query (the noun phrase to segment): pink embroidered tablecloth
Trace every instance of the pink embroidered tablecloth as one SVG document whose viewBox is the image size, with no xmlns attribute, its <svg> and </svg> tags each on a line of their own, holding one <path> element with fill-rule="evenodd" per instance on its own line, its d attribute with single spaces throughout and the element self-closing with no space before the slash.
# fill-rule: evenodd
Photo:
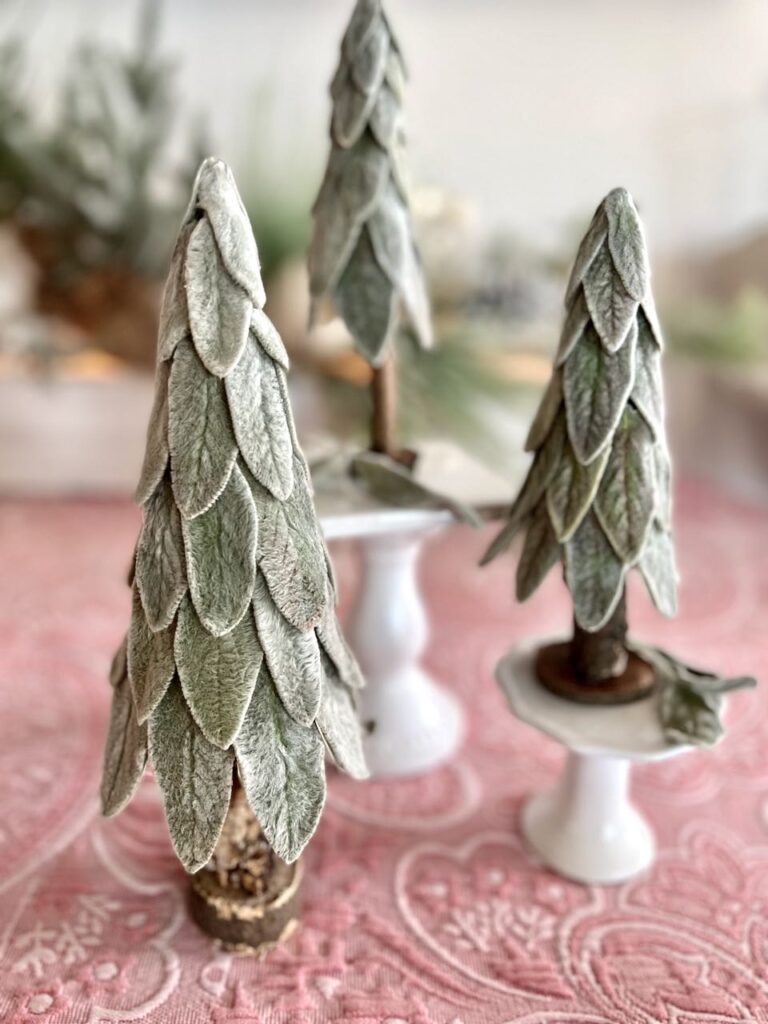
<svg viewBox="0 0 768 1024">
<path fill-rule="evenodd" d="M 512 563 L 502 561 L 481 572 L 473 566 L 488 537 L 457 528 L 435 539 L 423 562 L 423 579 L 434 625 L 428 667 L 464 701 L 470 727 L 464 749 L 455 762 L 421 779 L 360 785 L 334 775 L 325 817 L 307 856 L 306 908 L 301 932 L 264 962 L 222 954 L 186 917 L 186 879 L 172 855 L 156 793 L 150 781 L 122 817 L 105 823 L 97 815 L 96 794 L 108 700 L 107 665 L 127 621 L 130 599 L 123 580 L 140 517 L 127 503 L 5 503 L 0 509 L 0 1020 L 15 1024 L 144 1020 L 166 1024 L 230 1024 L 327 1021 L 426 1024 L 545 1024 L 768 1022 L 768 688 L 734 697 L 729 708 L 729 735 L 720 748 L 637 770 L 634 795 L 657 829 L 659 861 L 645 877 L 611 889 L 571 884 L 540 867 L 522 849 L 516 823 L 525 795 L 552 783 L 563 752 L 511 718 L 492 679 L 493 663 L 516 639 L 567 628 L 566 596 L 555 573 L 531 603 L 517 608 L 512 601 Z M 700 662 L 730 672 L 751 671 L 768 680 L 768 514 L 696 484 L 684 486 L 677 505 L 677 540 L 684 581 L 678 620 L 660 621 L 638 587 L 630 595 L 634 630 Z M 345 601 L 351 600 L 355 571 L 354 550 L 343 545 L 335 550 Z"/>
</svg>

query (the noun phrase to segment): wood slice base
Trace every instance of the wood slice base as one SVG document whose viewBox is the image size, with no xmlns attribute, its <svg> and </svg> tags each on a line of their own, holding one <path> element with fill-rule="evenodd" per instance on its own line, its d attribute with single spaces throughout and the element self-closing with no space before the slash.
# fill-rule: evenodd
<svg viewBox="0 0 768 1024">
<path fill-rule="evenodd" d="M 214 871 L 206 870 L 197 873 L 191 880 L 190 908 L 193 919 L 205 932 L 221 942 L 228 951 L 263 956 L 289 937 L 297 929 L 300 906 L 300 893 L 303 876 L 303 866 L 301 862 L 290 866 L 278 860 L 269 877 L 264 894 L 253 895 L 221 885 Z"/>
<path fill-rule="evenodd" d="M 633 652 L 629 652 L 627 667 L 621 675 L 597 684 L 587 682 L 577 674 L 573 666 L 571 641 L 540 647 L 535 660 L 535 670 L 537 678 L 546 689 L 560 697 L 582 704 L 599 705 L 616 705 L 632 703 L 649 695 L 656 686 L 656 676 L 654 668 Z"/>
</svg>

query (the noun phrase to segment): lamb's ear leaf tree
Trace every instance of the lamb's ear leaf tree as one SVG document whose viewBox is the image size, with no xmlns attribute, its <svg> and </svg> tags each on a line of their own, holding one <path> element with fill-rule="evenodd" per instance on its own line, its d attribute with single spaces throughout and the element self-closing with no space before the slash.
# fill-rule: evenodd
<svg viewBox="0 0 768 1024">
<path fill-rule="evenodd" d="M 345 323 L 358 351 L 372 367 L 371 394 L 372 402 L 371 451 L 380 458 L 372 462 L 364 454 L 353 460 L 351 470 L 370 493 L 389 504 L 397 493 L 400 504 L 447 505 L 440 496 L 423 487 L 409 474 L 405 492 L 403 466 L 412 469 L 414 454 L 401 452 L 396 439 L 397 404 L 394 342 L 401 327 L 406 324 L 415 343 L 427 350 L 433 346 L 431 311 L 422 265 L 414 237 L 405 175 L 403 105 L 406 70 L 400 47 L 380 0 L 357 0 L 341 45 L 340 60 L 330 88 L 333 106 L 330 129 L 331 147 L 324 178 L 313 208 L 314 230 L 308 257 L 313 322 L 319 303 L 329 299 Z M 462 506 L 452 511 L 473 522 L 473 514 Z"/>
<path fill-rule="evenodd" d="M 262 310 L 265 299 L 254 238 L 231 172 L 223 162 L 210 157 L 201 166 L 174 253 L 162 306 L 155 399 L 137 498 L 145 511 L 132 574 L 133 602 L 130 628 L 112 666 L 113 702 L 101 790 L 104 814 L 118 814 L 133 796 L 149 758 L 159 785 L 175 851 L 188 872 L 200 871 L 211 858 L 227 814 L 236 776 L 272 850 L 287 863 L 296 860 L 317 826 L 325 795 L 324 752 L 357 778 L 366 776 L 354 695 L 362 679 L 335 619 L 335 593 L 326 550 L 314 509 L 308 469 L 297 444 L 285 383 L 287 358 L 278 334 Z"/>
<path fill-rule="evenodd" d="M 574 610 L 574 633 L 567 659 L 577 685 L 570 690 L 574 698 L 602 703 L 615 681 L 624 676 L 635 651 L 627 641 L 625 590 L 627 573 L 638 568 L 658 610 L 671 617 L 677 610 L 677 575 L 671 531 L 670 460 L 665 436 L 661 366 L 662 340 L 650 286 L 650 271 L 642 225 L 634 201 L 624 188 L 611 191 L 597 209 L 578 250 L 566 291 L 564 323 L 551 377 L 525 444 L 534 458 L 505 523 L 483 558 L 483 565 L 508 549 L 519 532 L 525 535 L 517 573 L 517 597 L 526 600 L 558 561 L 562 563 Z M 667 688 L 666 715 L 671 720 L 676 699 Z M 696 742 L 693 716 L 683 715 Z M 628 699 L 626 690 L 614 692 L 614 699 Z M 658 659 L 647 659 L 657 674 Z M 676 675 L 669 669 L 667 681 Z M 645 675 L 653 683 L 653 671 Z"/>
</svg>

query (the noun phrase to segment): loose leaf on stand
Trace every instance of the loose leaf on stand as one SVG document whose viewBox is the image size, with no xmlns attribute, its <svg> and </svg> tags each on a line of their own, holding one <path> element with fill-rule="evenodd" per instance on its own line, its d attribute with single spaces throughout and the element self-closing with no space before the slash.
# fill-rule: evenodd
<svg viewBox="0 0 768 1024">
<path fill-rule="evenodd" d="M 154 401 L 147 432 L 146 448 L 139 482 L 135 496 L 138 504 L 144 504 L 149 498 L 163 478 L 169 461 L 168 420 L 168 385 L 170 370 L 170 363 L 159 363 L 156 372 Z"/>
<path fill-rule="evenodd" d="M 236 438 L 243 458 L 254 477 L 282 502 L 290 496 L 293 486 L 293 447 L 279 379 L 282 372 L 262 347 L 251 337 L 237 366 L 226 380 L 226 390 Z"/>
<path fill-rule="evenodd" d="M 325 799 L 324 746 L 318 731 L 301 726 L 285 711 L 265 665 L 262 670 L 241 730 L 235 742 L 238 769 L 248 802 L 274 851 L 289 864 L 295 861 L 316 829 Z"/>
<path fill-rule="evenodd" d="M 168 480 L 162 482 L 145 505 L 143 525 L 139 539 L 136 555 L 135 581 L 140 593 L 148 624 L 153 631 L 165 630 L 172 621 L 181 600 L 187 588 L 184 547 L 180 518 Z"/>
<path fill-rule="evenodd" d="M 590 510 L 577 531 L 565 546 L 565 569 L 566 581 L 573 599 L 575 619 L 584 630 L 593 632 L 604 626 L 613 612 L 623 592 L 624 587 L 625 567 L 615 553 L 604 533 L 594 512 Z"/>
<path fill-rule="evenodd" d="M 297 723 L 305 727 L 311 726 L 317 715 L 321 700 L 322 675 L 319 645 L 313 630 L 302 632 L 286 620 L 274 603 L 262 575 L 258 572 L 253 595 L 253 605 L 258 635 L 274 685 L 287 712 Z"/>
<path fill-rule="evenodd" d="M 175 658 L 183 692 L 195 720 L 208 740 L 224 750 L 232 744 L 240 728 L 254 690 L 263 659 L 252 614 L 246 614 L 234 629 L 222 637 L 213 637 L 202 625 L 190 600 L 186 599 L 180 608 L 175 639 Z"/>
<path fill-rule="evenodd" d="M 614 435 L 606 467 L 595 502 L 595 509 L 602 528 L 620 559 L 627 564 L 634 564 L 640 556 L 646 544 L 654 512 L 654 488 L 653 437 L 643 418 L 628 404 Z"/>
<path fill-rule="evenodd" d="M 128 636 L 127 657 L 128 674 L 132 688 L 138 721 L 142 724 L 159 704 L 168 688 L 175 673 L 174 650 L 174 629 L 172 625 L 163 630 L 154 632 L 149 628 L 138 592 L 134 589 L 132 614 Z"/>
<path fill-rule="evenodd" d="M 102 813 L 109 817 L 119 814 L 132 798 L 138 786 L 147 761 L 147 728 L 138 723 L 127 679 L 123 678 L 114 689 L 105 752 L 101 789 Z"/>
<path fill-rule="evenodd" d="M 561 552 L 560 544 L 551 524 L 546 502 L 541 501 L 529 519 L 522 552 L 518 563 L 516 579 L 516 595 L 518 601 L 523 602 L 536 590 L 544 578 L 559 559 Z"/>
<path fill-rule="evenodd" d="M 169 411 L 171 462 L 174 495 L 182 515 L 187 519 L 196 517 L 211 507 L 227 485 L 238 451 L 227 405 L 223 381 L 207 372 L 191 342 L 184 339 L 177 348 L 171 369 Z"/>
<path fill-rule="evenodd" d="M 341 681 L 334 665 L 327 656 L 323 656 L 324 681 L 321 704 L 316 723 L 317 728 L 337 766 L 354 778 L 360 780 L 368 778 L 369 774 L 365 761 L 362 744 L 362 731 L 350 693 Z"/>
<path fill-rule="evenodd" d="M 180 685 L 175 682 L 149 721 L 149 753 L 161 794 L 172 842 L 177 855 L 188 872 L 193 873 L 204 867 L 210 858 L 218 840 L 229 807 L 233 776 L 233 752 L 222 750 L 207 740 L 196 723 L 185 701 Z"/>
<path fill-rule="evenodd" d="M 196 519 L 183 521 L 183 526 L 189 586 L 195 608 L 204 628 L 219 638 L 234 628 L 249 608 L 256 572 L 257 526 L 256 512 L 250 489 L 241 471 L 235 465 L 225 490 L 211 508 Z"/>
<path fill-rule="evenodd" d="M 392 337 L 397 323 L 398 293 L 386 274 L 377 261 L 368 232 L 364 229 L 335 290 L 335 300 L 343 319 L 365 358 L 374 366 L 379 365 L 383 358 L 388 344 Z"/>
<path fill-rule="evenodd" d="M 656 606 L 661 613 L 671 617 L 677 613 L 677 582 L 678 578 L 671 535 L 666 529 L 654 521 L 640 560 L 639 566 L 649 592 Z"/>
<path fill-rule="evenodd" d="M 573 535 L 591 506 L 600 486 L 611 449 L 607 447 L 599 456 L 586 466 L 582 465 L 575 456 L 570 442 L 566 440 L 558 469 L 547 489 L 547 506 L 551 522 L 558 541 L 563 544 Z"/>
<path fill-rule="evenodd" d="M 604 348 L 610 353 L 614 353 L 621 348 L 635 319 L 639 303 L 629 294 L 616 271 L 608 249 L 603 247 L 598 252 L 584 277 L 584 293 L 591 320 Z"/>
</svg>

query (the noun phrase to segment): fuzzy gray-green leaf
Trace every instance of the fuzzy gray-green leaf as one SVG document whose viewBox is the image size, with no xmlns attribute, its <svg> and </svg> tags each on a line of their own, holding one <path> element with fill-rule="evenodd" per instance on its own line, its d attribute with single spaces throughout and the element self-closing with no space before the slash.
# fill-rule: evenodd
<svg viewBox="0 0 768 1024">
<path fill-rule="evenodd" d="M 128 637 L 126 635 L 114 655 L 110 665 L 109 678 L 110 685 L 114 688 L 121 684 L 123 680 L 127 678 L 127 649 Z"/>
<path fill-rule="evenodd" d="M 195 720 L 208 740 L 224 750 L 231 745 L 240 729 L 264 658 L 257 636 L 253 615 L 246 614 L 234 629 L 222 637 L 214 637 L 203 627 L 190 600 L 185 600 L 180 608 L 175 636 L 175 659 L 183 692 Z"/>
<path fill-rule="evenodd" d="M 663 382 L 661 364 L 661 353 L 645 315 L 641 309 L 638 315 L 638 333 L 636 363 L 636 374 L 631 399 L 646 421 L 658 443 L 663 443 L 664 429 Z"/>
<path fill-rule="evenodd" d="M 347 687 L 353 689 L 360 689 L 366 684 L 360 668 L 343 635 L 334 609 L 329 607 L 322 623 L 316 629 L 317 636 L 323 650 L 333 664 L 343 684 Z"/>
<path fill-rule="evenodd" d="M 590 319 L 589 312 L 586 305 L 583 288 L 579 286 L 568 306 L 555 359 L 555 367 L 561 367 L 568 358 L 581 337 Z"/>
<path fill-rule="evenodd" d="M 347 149 L 355 144 L 360 138 L 367 125 L 368 120 L 376 103 L 376 93 L 366 93 L 354 87 L 350 78 L 347 85 L 335 101 L 333 111 L 331 129 L 332 139 L 338 146 Z"/>
<path fill-rule="evenodd" d="M 653 438 L 645 421 L 632 406 L 628 405 L 614 434 L 607 463 L 595 502 L 595 511 L 605 534 L 619 557 L 625 564 L 632 565 L 637 561 L 646 543 L 655 508 L 654 485 Z"/>
<path fill-rule="evenodd" d="M 147 728 L 138 723 L 128 681 L 124 677 L 114 689 L 107 737 L 105 747 L 101 788 L 102 813 L 109 818 L 121 812 L 135 794 L 147 761 Z"/>
<path fill-rule="evenodd" d="M 269 357 L 273 360 L 287 373 L 290 367 L 289 356 L 281 337 L 271 320 L 261 309 L 253 308 L 251 315 L 251 331 L 256 340 L 261 346 Z"/>
<path fill-rule="evenodd" d="M 335 299 L 340 313 L 361 354 L 374 366 L 380 365 L 397 324 L 398 292 L 376 258 L 368 232 L 365 228 L 359 237 L 357 245 L 335 289 Z"/>
<path fill-rule="evenodd" d="M 245 345 L 249 330 L 252 306 L 251 298 L 232 278 L 223 265 L 212 227 L 206 217 L 197 223 L 189 242 L 185 272 L 185 280 L 190 326 L 196 350 L 207 370 L 216 377 L 225 377 L 236 364 Z"/>
<path fill-rule="evenodd" d="M 143 724 L 163 698 L 173 678 L 175 670 L 174 655 L 174 630 L 172 625 L 158 632 L 152 632 L 146 620 L 139 593 L 134 588 L 132 612 L 127 644 L 127 664 L 138 721 Z"/>
<path fill-rule="evenodd" d="M 169 458 L 168 427 L 168 386 L 170 370 L 170 363 L 162 362 L 157 365 L 154 400 L 148 427 L 144 459 L 135 497 L 138 504 L 144 504 L 158 485 L 166 470 Z"/>
<path fill-rule="evenodd" d="M 641 223 L 632 198 L 625 189 L 619 188 L 613 190 L 605 200 L 605 207 L 609 225 L 608 238 L 609 249 L 615 266 L 628 294 L 638 302 L 642 301 L 647 292 L 650 275 L 645 242 Z"/>
<path fill-rule="evenodd" d="M 179 342 L 189 334 L 189 319 L 184 278 L 188 243 L 194 224 L 184 224 L 176 241 L 169 272 L 164 288 L 159 318 L 158 362 L 164 362 L 170 360 Z"/>
<path fill-rule="evenodd" d="M 188 872 L 193 873 L 205 866 L 213 853 L 229 808 L 233 776 L 234 752 L 222 750 L 207 740 L 194 720 L 183 696 L 180 684 L 176 680 L 150 719 L 149 728 L 149 754 L 161 794 L 171 837 L 176 854 Z"/>
<path fill-rule="evenodd" d="M 371 133 L 382 148 L 388 149 L 395 144 L 397 134 L 401 131 L 401 123 L 402 119 L 400 103 L 397 96 L 390 86 L 385 84 L 378 94 L 375 105 L 371 112 L 369 125 Z"/>
<path fill-rule="evenodd" d="M 616 607 L 624 589 L 625 567 L 617 556 L 606 537 L 594 512 L 590 510 L 583 520 L 579 528 L 565 546 L 565 576 L 572 598 L 576 620 L 583 629 L 593 632 L 605 625 Z"/>
<path fill-rule="evenodd" d="M 181 600 L 187 588 L 184 547 L 180 517 L 169 482 L 164 479 L 144 506 L 144 522 L 140 535 L 136 553 L 135 581 L 140 593 L 149 626 L 154 632 L 166 629 L 172 621 Z"/>
<path fill-rule="evenodd" d="M 563 385 L 569 436 L 579 461 L 585 464 L 595 459 L 610 441 L 619 421 L 634 384 L 635 374 L 636 333 L 632 330 L 625 345 L 615 354 L 607 353 L 593 327 L 589 325 L 564 366 Z"/>
<path fill-rule="evenodd" d="M 280 501 L 288 498 L 294 485 L 293 468 L 293 446 L 279 379 L 282 370 L 254 339 L 250 338 L 238 364 L 226 380 L 226 390 L 236 438 L 243 458 L 253 476 Z"/>
<path fill-rule="evenodd" d="M 566 303 L 570 304 L 587 271 L 590 267 L 598 252 L 606 242 L 608 231 L 608 223 L 603 204 L 601 204 L 596 211 L 585 235 L 579 247 L 566 290 Z"/>
<path fill-rule="evenodd" d="M 654 471 L 655 483 L 654 487 L 656 499 L 655 506 L 655 516 L 658 523 L 667 530 L 671 530 L 672 522 L 672 500 L 671 467 L 670 456 L 664 444 L 657 442 L 654 447 Z"/>
<path fill-rule="evenodd" d="M 563 401 L 562 376 L 561 371 L 555 370 L 552 374 L 543 395 L 528 434 L 525 444 L 525 451 L 530 452 L 538 450 L 546 441 L 556 417 L 561 409 Z"/>
<path fill-rule="evenodd" d="M 627 291 L 616 270 L 607 247 L 602 247 L 596 255 L 585 275 L 583 283 L 586 304 L 593 324 L 606 351 L 610 353 L 618 351 L 625 342 L 637 314 L 638 303 Z"/>
<path fill-rule="evenodd" d="M 380 28 L 382 12 L 381 5 L 381 0 L 357 0 L 353 12 L 342 41 L 342 56 L 348 62 L 352 62 L 360 49 L 375 31 Z"/>
<path fill-rule="evenodd" d="M 355 87 L 363 93 L 367 95 L 375 96 L 384 81 L 389 47 L 389 37 L 383 18 L 378 28 L 369 35 L 365 42 L 350 59 L 350 74 Z"/>
<path fill-rule="evenodd" d="M 267 669 L 264 665 L 240 733 L 235 742 L 238 769 L 248 802 L 275 853 L 290 864 L 297 859 L 317 827 L 325 798 L 324 746 L 317 730 L 300 725 L 287 714 L 273 684 Z"/>
<path fill-rule="evenodd" d="M 607 446 L 600 455 L 587 465 L 582 465 L 577 459 L 570 442 L 566 440 L 558 469 L 547 489 L 547 506 L 553 529 L 560 543 L 565 543 L 574 533 L 591 506 L 600 485 L 611 448 Z"/>
<path fill-rule="evenodd" d="M 185 518 L 194 518 L 210 507 L 225 488 L 237 456 L 237 446 L 228 411 L 223 381 L 207 372 L 189 339 L 180 342 L 174 357 L 170 378 L 169 402 L 171 465 L 174 492 L 180 511 Z"/>
<path fill-rule="evenodd" d="M 327 656 L 323 656 L 324 680 L 322 698 L 316 724 L 318 730 L 337 766 L 355 779 L 362 780 L 369 776 L 362 745 L 362 730 L 350 692 L 343 684 L 334 665 Z"/>
<path fill-rule="evenodd" d="M 226 634 L 240 621 L 250 605 L 256 571 L 257 525 L 256 511 L 250 489 L 240 469 L 236 466 L 224 491 L 212 507 L 198 518 L 183 523 L 189 585 L 195 609 L 204 627 L 217 638 Z"/>
<path fill-rule="evenodd" d="M 300 631 L 283 616 L 273 601 L 263 576 L 258 572 L 253 595 L 253 606 L 258 635 L 274 685 L 287 712 L 298 724 L 308 727 L 315 721 L 320 704 L 322 677 L 320 654 L 317 638 L 313 630 Z"/>
<path fill-rule="evenodd" d="M 518 563 L 516 577 L 516 595 L 518 601 L 523 602 L 531 596 L 560 557 L 561 548 L 552 526 L 545 501 L 541 501 L 528 521 L 523 549 Z"/>
<path fill-rule="evenodd" d="M 655 605 L 662 614 L 672 617 L 677 611 L 677 582 L 678 578 L 674 554 L 674 549 L 670 532 L 654 521 L 639 562 L 639 567 L 649 592 Z"/>
</svg>

